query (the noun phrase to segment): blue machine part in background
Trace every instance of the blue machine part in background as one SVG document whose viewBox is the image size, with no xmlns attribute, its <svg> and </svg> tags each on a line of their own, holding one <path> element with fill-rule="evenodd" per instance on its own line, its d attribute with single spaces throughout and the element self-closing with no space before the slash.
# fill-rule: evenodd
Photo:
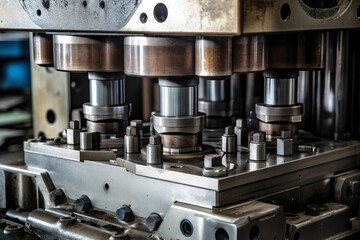
<svg viewBox="0 0 360 240">
<path fill-rule="evenodd" d="M 1 40 L 0 38 L 0 89 L 9 89 L 26 88 L 30 88 L 31 82 L 30 61 L 29 40 L 25 38 L 19 38 L 21 39 Z"/>
</svg>

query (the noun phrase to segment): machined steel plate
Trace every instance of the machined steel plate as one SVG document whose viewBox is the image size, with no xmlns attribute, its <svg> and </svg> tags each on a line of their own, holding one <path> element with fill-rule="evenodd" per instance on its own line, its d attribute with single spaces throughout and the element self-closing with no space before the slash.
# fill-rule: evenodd
<svg viewBox="0 0 360 240">
<path fill-rule="evenodd" d="M 234 0 L 221 1 L 215 0 L 163 0 L 160 2 L 158 0 L 126 0 L 122 1 L 106 0 L 81 1 L 77 0 L 45 0 L 41 1 L 35 0 L 2 0 L 0 3 L 0 29 L 14 29 L 31 31 L 35 31 L 39 30 L 57 32 L 55 31 L 86 32 L 98 33 L 102 32 L 125 33 L 135 33 L 144 32 L 148 33 L 185 34 L 200 34 L 235 35 L 240 34 L 240 0 Z M 166 7 L 167 15 L 166 17 L 158 11 L 159 7 L 159 3 L 162 3 Z"/>
</svg>

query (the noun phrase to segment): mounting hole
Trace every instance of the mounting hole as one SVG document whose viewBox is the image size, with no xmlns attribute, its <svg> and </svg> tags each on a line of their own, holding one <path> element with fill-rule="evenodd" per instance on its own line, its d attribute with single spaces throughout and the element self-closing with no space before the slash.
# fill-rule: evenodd
<svg viewBox="0 0 360 240">
<path fill-rule="evenodd" d="M 294 240 L 299 240 L 300 239 L 300 235 L 299 232 L 296 232 L 294 235 Z"/>
<path fill-rule="evenodd" d="M 290 17 L 291 11 L 289 4 L 285 3 L 281 6 L 280 15 L 282 20 L 286 22 Z"/>
<path fill-rule="evenodd" d="M 36 12 L 38 16 L 41 16 L 41 12 L 42 13 L 40 9 L 39 8 Z"/>
<path fill-rule="evenodd" d="M 180 226 L 181 231 L 184 236 L 189 237 L 192 235 L 193 231 L 193 226 L 191 222 L 189 220 L 185 219 L 181 221 Z"/>
<path fill-rule="evenodd" d="M 146 23 L 148 19 L 148 17 L 146 13 L 142 13 L 140 16 L 140 19 L 141 23 Z"/>
<path fill-rule="evenodd" d="M 83 1 L 82 3 L 83 7 L 87 7 L 87 1 Z"/>
<path fill-rule="evenodd" d="M 103 1 L 102 0 L 99 4 L 100 8 L 104 9 L 105 7 L 105 2 Z"/>
<path fill-rule="evenodd" d="M 159 3 L 155 6 L 154 11 L 154 16 L 157 21 L 161 23 L 165 21 L 167 19 L 168 15 L 168 11 L 166 6 L 162 3 Z"/>
<path fill-rule="evenodd" d="M 357 18 L 360 19 L 360 4 L 357 8 Z"/>
<path fill-rule="evenodd" d="M 254 240 L 258 239 L 260 231 L 258 226 L 256 225 L 254 225 L 250 230 L 249 234 L 249 238 L 250 240 Z"/>
<path fill-rule="evenodd" d="M 52 111 L 51 109 L 47 111 L 46 116 L 47 121 L 51 124 L 53 124 L 56 120 L 56 116 L 53 110 Z"/>
<path fill-rule="evenodd" d="M 110 184 L 106 183 L 104 185 L 104 190 L 107 191 L 109 190 L 109 185 Z"/>
<path fill-rule="evenodd" d="M 229 240 L 229 237 L 227 231 L 222 228 L 218 228 L 215 234 L 215 239 L 218 240 Z"/>
</svg>

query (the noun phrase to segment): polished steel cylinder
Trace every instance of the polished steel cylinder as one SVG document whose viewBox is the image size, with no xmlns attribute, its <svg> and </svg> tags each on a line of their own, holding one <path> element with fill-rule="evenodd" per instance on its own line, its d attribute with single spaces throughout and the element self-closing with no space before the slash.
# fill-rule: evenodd
<svg viewBox="0 0 360 240">
<path fill-rule="evenodd" d="M 125 97 L 124 80 L 120 79 L 116 80 L 90 80 L 90 104 L 93 106 L 110 106 L 121 105 L 125 103 Z"/>
<path fill-rule="evenodd" d="M 100 144 L 100 137 L 99 133 L 95 132 L 80 132 L 80 149 L 85 150 L 89 150 L 98 148 Z"/>
<path fill-rule="evenodd" d="M 265 78 L 264 95 L 264 103 L 268 105 L 293 105 L 297 104 L 297 78 Z"/>
<path fill-rule="evenodd" d="M 264 142 L 259 142 L 252 141 L 249 145 L 249 159 L 255 161 L 265 161 L 266 159 L 266 143 Z"/>
<path fill-rule="evenodd" d="M 131 136 L 125 135 L 124 138 L 124 152 L 128 154 L 135 153 L 139 153 L 140 151 L 140 144 L 139 137 L 137 136 Z"/>
<path fill-rule="evenodd" d="M 198 110 L 198 105 L 197 86 L 185 87 L 168 87 L 160 86 L 160 114 L 163 116 L 179 117 L 184 116 L 192 116 L 197 114 Z"/>
<path fill-rule="evenodd" d="M 58 70 L 73 72 L 122 72 L 124 68 L 123 38 L 118 36 L 81 36 L 59 35 L 54 35 L 53 39 L 54 55 L 54 67 Z"/>
<path fill-rule="evenodd" d="M 230 80 L 228 79 L 224 79 L 220 80 L 206 80 L 205 85 L 205 100 L 215 102 L 225 101 L 229 101 L 230 99 Z"/>
<path fill-rule="evenodd" d="M 232 38 L 226 37 L 206 37 L 202 36 L 197 38 L 195 46 L 195 69 L 196 75 L 205 77 L 214 76 L 228 76 L 232 75 Z"/>
<path fill-rule="evenodd" d="M 129 36 L 124 38 L 124 54 L 125 64 L 124 71 L 127 75 L 146 76 L 153 76 L 157 77 L 162 76 L 179 76 L 194 75 L 194 38 L 190 37 L 159 37 L 137 36 Z"/>
<path fill-rule="evenodd" d="M 33 36 L 33 48 L 34 60 L 35 64 L 43 66 L 52 66 L 53 64 L 53 36 L 49 34 L 41 33 L 34 33 Z"/>
<path fill-rule="evenodd" d="M 237 139 L 236 135 L 223 135 L 222 138 L 222 151 L 226 153 L 236 153 L 237 151 Z"/>
<path fill-rule="evenodd" d="M 162 164 L 163 160 L 163 147 L 160 143 L 159 145 L 148 144 L 146 148 L 146 154 L 147 164 L 153 165 L 156 164 Z"/>
</svg>

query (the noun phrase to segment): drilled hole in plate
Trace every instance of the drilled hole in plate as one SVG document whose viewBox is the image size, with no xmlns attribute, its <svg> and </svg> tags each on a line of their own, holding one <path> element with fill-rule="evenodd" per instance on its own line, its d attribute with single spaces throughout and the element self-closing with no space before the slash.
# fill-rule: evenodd
<svg viewBox="0 0 360 240">
<path fill-rule="evenodd" d="M 161 23 L 165 21 L 167 19 L 168 15 L 168 11 L 166 6 L 162 3 L 159 3 L 155 6 L 154 11 L 154 16 L 157 21 Z"/>
<path fill-rule="evenodd" d="M 254 225 L 250 230 L 249 234 L 249 238 L 250 240 L 254 240 L 258 239 L 260 231 L 259 227 L 256 225 Z"/>
<path fill-rule="evenodd" d="M 146 23 L 148 19 L 148 17 L 146 13 L 142 13 L 140 16 L 140 19 L 141 23 Z"/>
<path fill-rule="evenodd" d="M 291 11 L 289 4 L 285 3 L 281 6 L 280 14 L 281 18 L 283 21 L 287 21 L 290 17 Z"/>
<path fill-rule="evenodd" d="M 55 112 L 51 109 L 47 111 L 46 116 L 47 121 L 51 124 L 52 124 L 56 121 L 56 117 Z"/>
<path fill-rule="evenodd" d="M 216 232 L 215 233 L 215 239 L 218 240 L 229 240 L 229 236 L 227 232 L 222 228 L 218 228 Z"/>
</svg>

